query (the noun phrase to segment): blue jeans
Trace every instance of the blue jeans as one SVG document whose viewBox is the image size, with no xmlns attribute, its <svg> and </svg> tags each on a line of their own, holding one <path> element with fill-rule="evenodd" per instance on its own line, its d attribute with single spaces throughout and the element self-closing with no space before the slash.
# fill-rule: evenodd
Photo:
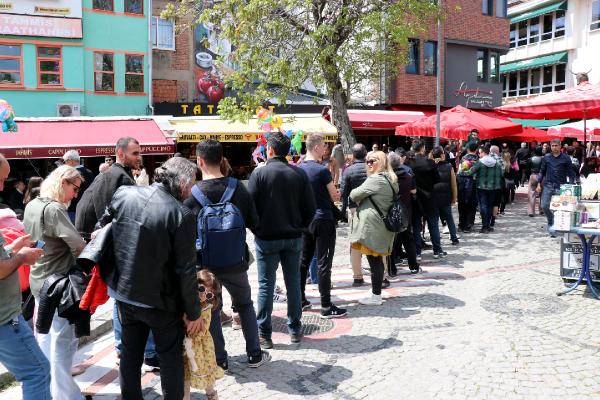
<svg viewBox="0 0 600 400">
<path fill-rule="evenodd" d="M 301 317 L 302 313 L 301 302 L 300 271 L 300 261 L 302 246 L 302 238 L 271 240 L 264 240 L 256 238 L 255 243 L 259 286 L 257 319 L 260 336 L 270 339 L 272 334 L 272 325 L 271 316 L 273 308 L 273 297 L 276 278 L 276 272 L 280 261 L 281 262 L 287 294 L 287 304 L 288 330 L 290 334 L 299 334 L 301 330 Z"/>
<path fill-rule="evenodd" d="M 115 345 L 116 351 L 119 356 L 122 350 L 122 341 L 121 343 L 122 329 L 121 324 L 118 317 L 117 302 L 115 299 L 114 303 L 113 314 L 113 322 Z M 144 354 L 144 359 L 153 358 L 157 356 L 153 335 L 151 331 L 150 332 L 146 344 Z"/>
<path fill-rule="evenodd" d="M 550 184 L 546 184 L 543 188 L 540 199 L 540 205 L 547 219 L 547 229 L 550 229 L 551 226 L 553 226 L 553 221 L 554 217 L 553 212 L 550 208 L 551 196 L 560 194 L 560 186 L 556 185 L 556 186 Z"/>
<path fill-rule="evenodd" d="M 486 229 L 490 228 L 491 220 L 496 197 L 496 190 L 490 190 L 478 189 L 477 193 L 479 201 L 480 212 L 482 221 L 482 229 Z"/>
<path fill-rule="evenodd" d="M 452 212 L 452 205 L 447 205 L 449 206 L 439 208 L 439 212 L 441 217 L 446 221 L 452 242 L 456 242 L 458 240 L 456 227 Z"/>
<path fill-rule="evenodd" d="M 318 282 L 318 273 L 317 260 L 316 256 L 314 256 L 311 261 L 309 268 L 309 276 L 312 284 L 317 284 Z"/>
<path fill-rule="evenodd" d="M 42 352 L 34 337 L 32 332 L 22 315 L 5 324 L 0 326 L 0 362 L 15 376 L 18 381 L 22 382 L 22 394 L 24 400 L 51 400 L 51 395 L 50 388 L 51 378 L 50 365 L 47 359 Z"/>
<path fill-rule="evenodd" d="M 418 206 L 413 209 L 412 221 L 413 229 L 413 235 L 415 242 L 416 254 L 421 256 L 422 248 L 422 240 L 421 235 L 422 223 L 421 221 L 424 216 L 426 219 L 432 243 L 434 255 L 442 252 L 439 225 L 439 214 L 438 209 L 428 210 L 427 215 L 423 215 Z"/>
</svg>

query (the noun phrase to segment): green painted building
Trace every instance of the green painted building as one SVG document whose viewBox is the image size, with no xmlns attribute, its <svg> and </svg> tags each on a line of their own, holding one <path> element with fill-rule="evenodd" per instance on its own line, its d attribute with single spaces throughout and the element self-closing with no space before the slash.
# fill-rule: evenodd
<svg viewBox="0 0 600 400">
<path fill-rule="evenodd" d="M 0 0 L 0 97 L 11 103 L 18 117 L 100 116 L 146 115 L 150 113 L 149 102 L 150 87 L 149 20 L 151 13 L 149 0 L 55 0 L 50 8 L 47 2 L 32 0 Z"/>
</svg>

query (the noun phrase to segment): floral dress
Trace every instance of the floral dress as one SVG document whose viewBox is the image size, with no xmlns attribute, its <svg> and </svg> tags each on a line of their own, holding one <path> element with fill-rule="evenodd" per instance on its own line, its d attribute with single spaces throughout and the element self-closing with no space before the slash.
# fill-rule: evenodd
<svg viewBox="0 0 600 400">
<path fill-rule="evenodd" d="M 196 389 L 205 389 L 208 387 L 213 386 L 216 380 L 223 377 L 224 371 L 216 364 L 214 345 L 209 329 L 211 318 L 211 306 L 202 303 L 202 310 L 201 317 L 204 322 L 202 331 L 197 335 L 192 338 L 192 348 L 195 354 L 194 358 L 198 367 L 197 371 L 193 371 L 184 349 L 184 360 L 185 380 L 190 382 L 191 386 Z"/>
</svg>

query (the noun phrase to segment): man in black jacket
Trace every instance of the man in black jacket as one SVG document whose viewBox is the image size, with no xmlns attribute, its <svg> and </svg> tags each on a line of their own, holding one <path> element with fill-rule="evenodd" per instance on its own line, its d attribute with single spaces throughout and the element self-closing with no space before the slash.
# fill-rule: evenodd
<svg viewBox="0 0 600 400">
<path fill-rule="evenodd" d="M 528 165 L 529 167 L 529 160 L 531 157 L 531 152 L 527 145 L 527 143 L 523 142 L 520 149 L 516 152 L 515 156 L 517 160 L 519 167 L 519 179 L 518 183 L 523 187 L 525 183 L 529 177 Z"/>
<path fill-rule="evenodd" d="M 440 176 L 434 161 L 430 159 L 426 156 L 424 143 L 419 140 L 414 140 L 411 150 L 415 152 L 415 157 L 409 160 L 408 165 L 414 172 L 417 190 L 416 207 L 413 208 L 413 213 L 412 224 L 418 261 L 421 257 L 422 246 L 421 231 L 423 217 L 427 223 L 433 247 L 434 258 L 445 257 L 446 255 L 441 246 L 439 227 L 439 212 L 436 206 L 434 196 L 434 185 L 440 181 Z"/>
<path fill-rule="evenodd" d="M 249 191 L 255 203 L 259 219 L 258 227 L 254 228 L 259 286 L 257 317 L 262 348 L 272 348 L 272 329 L 271 316 L 273 305 L 273 296 L 278 265 L 281 262 L 287 292 L 288 318 L 288 329 L 292 342 L 299 342 L 301 338 L 301 314 L 300 261 L 302 246 L 302 233 L 309 225 L 315 213 L 315 203 L 310 183 L 305 172 L 299 168 L 289 164 L 285 158 L 289 151 L 291 142 L 285 135 L 278 132 L 270 134 L 267 143 L 267 162 L 265 166 L 255 169 L 249 180 Z"/>
<path fill-rule="evenodd" d="M 352 148 L 353 157 L 354 159 L 352 163 L 344 172 L 341 184 L 342 213 L 345 213 L 347 207 L 349 212 L 347 220 L 351 221 L 356 211 L 357 206 L 353 201 L 349 199 L 349 195 L 352 190 L 360 186 L 367 178 L 367 171 L 365 161 L 367 153 L 366 147 L 361 143 L 357 143 Z M 356 287 L 364 285 L 364 280 L 361 265 L 362 254 L 359 250 L 350 248 L 350 257 L 353 274 L 353 282 L 352 286 Z"/>
<path fill-rule="evenodd" d="M 87 189 L 92 183 L 94 179 L 94 176 L 91 171 L 84 166 L 80 164 L 80 156 L 77 150 L 72 149 L 67 151 L 63 156 L 65 164 L 76 168 L 83 178 L 81 186 L 79 189 L 78 196 L 71 200 L 71 202 L 68 208 L 68 214 L 74 224 L 75 223 L 76 211 L 77 205 Z"/>
<path fill-rule="evenodd" d="M 122 345 L 120 365 L 120 378 L 121 394 L 124 399 L 143 399 L 140 381 L 144 347 L 151 330 L 161 362 L 161 385 L 165 399 L 183 399 L 183 365 L 182 348 L 187 324 L 187 333 L 193 336 L 202 330 L 202 322 L 196 274 L 196 251 L 195 247 L 196 221 L 192 212 L 180 202 L 190 195 L 191 188 L 195 182 L 196 166 L 183 158 L 171 158 L 155 171 L 155 183 L 150 186 L 124 186 L 118 189 L 100 222 L 101 227 L 112 221 L 112 231 L 115 265 L 114 269 L 103 275 L 109 288 L 109 292 L 116 301 L 119 319 L 122 326 Z"/>
<path fill-rule="evenodd" d="M 226 270 L 210 270 L 227 290 L 231 297 L 233 306 L 240 316 L 242 329 L 246 343 L 246 349 L 249 367 L 258 367 L 271 358 L 267 352 L 261 351 L 258 335 L 256 315 L 253 304 L 247 271 L 249 266 L 246 258 L 242 264 Z M 227 187 L 230 178 L 225 177 L 221 172 L 220 166 L 223 159 L 222 144 L 212 138 L 199 143 L 196 148 L 197 164 L 202 172 L 202 181 L 197 184 L 202 193 L 214 204 L 219 203 Z M 247 229 L 255 229 L 258 220 L 255 207 L 251 197 L 244 185 L 237 180 L 237 186 L 230 202 L 238 208 L 244 220 Z M 210 332 L 214 342 L 217 364 L 227 371 L 228 367 L 227 354 L 220 319 L 220 314 L 223 302 L 219 302 L 219 307 L 213 309 L 210 327 Z M 184 203 L 197 216 L 203 207 L 194 197 L 190 197 Z M 244 250 L 248 255 L 248 249 L 244 242 Z"/>
</svg>

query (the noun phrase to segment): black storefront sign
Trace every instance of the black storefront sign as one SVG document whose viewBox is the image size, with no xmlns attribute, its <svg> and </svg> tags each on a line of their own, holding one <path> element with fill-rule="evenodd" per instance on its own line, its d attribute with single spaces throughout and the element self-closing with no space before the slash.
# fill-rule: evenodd
<svg viewBox="0 0 600 400">
<path fill-rule="evenodd" d="M 154 115 L 171 115 L 176 117 L 185 116 L 218 116 L 218 112 L 217 104 L 209 103 L 196 103 L 192 102 L 188 103 L 171 103 L 163 102 L 154 104 Z M 273 105 L 268 106 L 278 114 L 295 114 L 320 113 L 323 109 L 324 105 L 301 104 L 296 105 L 287 105 L 285 106 Z"/>
</svg>

